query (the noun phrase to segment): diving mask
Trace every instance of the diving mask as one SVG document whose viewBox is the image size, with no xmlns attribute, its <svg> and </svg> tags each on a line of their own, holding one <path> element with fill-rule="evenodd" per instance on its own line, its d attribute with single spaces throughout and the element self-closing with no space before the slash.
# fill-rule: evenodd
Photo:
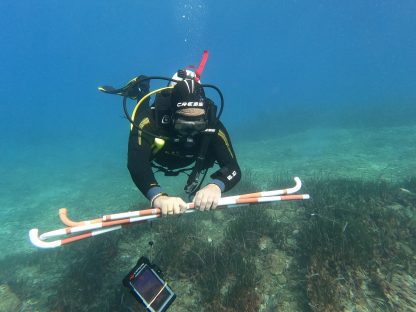
<svg viewBox="0 0 416 312">
<path fill-rule="evenodd" d="M 174 120 L 174 130 L 179 134 L 185 136 L 194 136 L 198 134 L 206 129 L 208 124 L 205 115 L 192 117 L 190 116 L 185 116 L 177 115 L 175 119 Z"/>
</svg>

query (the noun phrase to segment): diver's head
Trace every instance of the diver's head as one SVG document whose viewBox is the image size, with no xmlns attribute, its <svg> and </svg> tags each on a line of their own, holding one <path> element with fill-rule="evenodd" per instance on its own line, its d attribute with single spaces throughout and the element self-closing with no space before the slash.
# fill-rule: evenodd
<svg viewBox="0 0 416 312">
<path fill-rule="evenodd" d="M 207 113 L 207 103 L 204 91 L 201 85 L 193 79 L 186 79 L 179 82 L 173 88 L 171 99 L 171 102 L 173 114 L 172 118 L 174 131 L 183 136 L 193 136 L 205 130 L 208 126 Z"/>
</svg>

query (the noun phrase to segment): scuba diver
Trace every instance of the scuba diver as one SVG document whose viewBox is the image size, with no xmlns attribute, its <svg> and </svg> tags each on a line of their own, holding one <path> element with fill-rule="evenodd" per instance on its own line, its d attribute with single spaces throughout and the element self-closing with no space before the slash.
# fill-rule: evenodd
<svg viewBox="0 0 416 312">
<path fill-rule="evenodd" d="M 161 209 L 163 215 L 184 213 L 187 208 L 185 201 L 181 197 L 167 195 L 154 176 L 156 172 L 161 171 L 167 176 L 176 176 L 180 173 L 189 173 L 185 191 L 193 200 L 196 209 L 203 210 L 216 209 L 222 193 L 228 191 L 238 183 L 241 177 L 241 172 L 227 130 L 219 119 L 223 109 L 224 101 L 221 91 L 215 86 L 202 84 L 199 79 L 207 58 L 206 51 L 199 67 L 195 72 L 188 69 L 180 70 L 171 78 L 157 76 L 153 77 L 139 76 L 130 81 L 126 87 L 117 90 L 111 87 L 105 86 L 98 88 L 103 92 L 122 95 L 125 115 L 131 124 L 128 146 L 128 169 L 132 179 L 139 190 L 150 201 L 151 207 L 156 207 Z M 206 88 L 212 88 L 218 92 L 221 100 L 221 108 L 218 116 L 216 104 L 204 94 Z M 167 87 L 150 92 L 150 83 L 151 79 L 160 79 L 170 81 Z M 131 117 L 128 113 L 126 107 L 126 97 L 139 100 Z M 210 176 L 211 180 L 203 187 L 201 187 L 207 172 L 214 164 L 219 164 L 219 169 Z M 156 94 L 154 102 L 150 105 L 150 98 L 152 94 Z M 157 169 L 154 173 L 152 168 Z"/>
</svg>

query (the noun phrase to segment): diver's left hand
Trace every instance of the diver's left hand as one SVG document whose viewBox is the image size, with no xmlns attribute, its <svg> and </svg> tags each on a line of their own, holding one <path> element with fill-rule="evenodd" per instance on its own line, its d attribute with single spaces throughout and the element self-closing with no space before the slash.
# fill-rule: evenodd
<svg viewBox="0 0 416 312">
<path fill-rule="evenodd" d="M 195 196 L 193 200 L 194 205 L 195 203 L 195 208 L 201 210 L 199 211 L 214 209 L 217 207 L 219 200 L 221 197 L 221 190 L 219 186 L 215 184 L 208 184 L 208 185 L 198 191 Z"/>
</svg>

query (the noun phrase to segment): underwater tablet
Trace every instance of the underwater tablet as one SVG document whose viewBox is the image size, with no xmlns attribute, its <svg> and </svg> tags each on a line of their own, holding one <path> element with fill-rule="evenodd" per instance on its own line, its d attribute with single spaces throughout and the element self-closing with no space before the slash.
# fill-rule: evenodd
<svg viewBox="0 0 416 312">
<path fill-rule="evenodd" d="M 138 301 L 144 305 L 148 311 L 157 312 L 162 312 L 167 310 L 171 303 L 175 300 L 176 296 L 167 284 L 148 263 L 141 258 L 137 264 L 123 280 L 124 285 L 129 288 Z"/>
</svg>

